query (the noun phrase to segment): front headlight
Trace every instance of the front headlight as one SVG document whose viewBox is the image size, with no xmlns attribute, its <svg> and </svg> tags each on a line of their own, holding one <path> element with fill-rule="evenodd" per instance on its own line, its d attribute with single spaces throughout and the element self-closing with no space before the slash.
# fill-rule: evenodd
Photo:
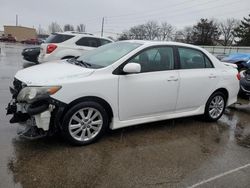
<svg viewBox="0 0 250 188">
<path fill-rule="evenodd" d="M 48 86 L 44 87 L 26 87 L 21 90 L 17 97 L 17 101 L 24 101 L 29 102 L 37 98 L 42 98 L 51 95 L 55 94 L 57 91 L 61 89 L 61 86 Z"/>
</svg>

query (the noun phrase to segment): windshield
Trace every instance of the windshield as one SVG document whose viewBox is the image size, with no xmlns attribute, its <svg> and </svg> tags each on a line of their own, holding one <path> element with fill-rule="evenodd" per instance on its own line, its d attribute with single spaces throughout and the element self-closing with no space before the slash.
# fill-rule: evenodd
<svg viewBox="0 0 250 188">
<path fill-rule="evenodd" d="M 82 56 L 81 56 L 76 60 L 80 61 L 85 62 L 91 65 L 93 65 L 97 67 L 104 67 L 108 66 L 112 64 L 127 54 L 142 45 L 138 43 L 126 42 L 116 42 L 114 43 L 107 44 L 105 45 L 100 47 L 93 50 L 89 51 Z"/>
</svg>

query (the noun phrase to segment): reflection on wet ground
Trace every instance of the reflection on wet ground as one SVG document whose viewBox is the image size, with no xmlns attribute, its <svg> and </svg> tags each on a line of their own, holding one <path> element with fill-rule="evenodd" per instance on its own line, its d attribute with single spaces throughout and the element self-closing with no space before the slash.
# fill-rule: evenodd
<svg viewBox="0 0 250 188">
<path fill-rule="evenodd" d="M 216 123 L 206 123 L 195 117 L 177 119 L 135 126 L 108 132 L 101 140 L 94 144 L 84 147 L 73 147 L 69 145 L 58 135 L 53 137 L 32 141 L 22 140 L 16 136 L 17 125 L 9 125 L 8 121 L 9 117 L 6 117 L 4 107 L 10 98 L 8 90 L 8 86 L 11 82 L 13 74 L 23 65 L 17 64 L 22 62 L 20 55 L 15 55 L 16 62 L 9 69 L 6 63 L 8 59 L 2 60 L 0 56 L 0 93 L 0 118 L 0 149 L 2 153 L 0 156 L 0 187 L 186 187 L 194 184 L 200 181 L 237 167 L 250 163 L 250 122 L 249 124 L 250 104 L 248 100 L 239 100 L 243 105 L 234 105 L 236 107 L 228 108 L 222 118 Z M 250 173 L 250 169 L 246 169 L 214 182 L 206 185 L 208 187 L 250 187 L 250 182 L 249 177 Z"/>
</svg>

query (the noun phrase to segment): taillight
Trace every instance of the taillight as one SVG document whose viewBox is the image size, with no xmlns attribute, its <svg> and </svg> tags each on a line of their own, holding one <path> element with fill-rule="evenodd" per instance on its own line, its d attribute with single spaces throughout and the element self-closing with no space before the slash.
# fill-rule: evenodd
<svg viewBox="0 0 250 188">
<path fill-rule="evenodd" d="M 239 72 L 237 75 L 237 79 L 240 80 L 241 78 L 241 74 Z"/>
<path fill-rule="evenodd" d="M 47 46 L 47 50 L 46 53 L 49 54 L 53 52 L 57 47 L 58 46 L 54 44 L 50 44 Z"/>
</svg>

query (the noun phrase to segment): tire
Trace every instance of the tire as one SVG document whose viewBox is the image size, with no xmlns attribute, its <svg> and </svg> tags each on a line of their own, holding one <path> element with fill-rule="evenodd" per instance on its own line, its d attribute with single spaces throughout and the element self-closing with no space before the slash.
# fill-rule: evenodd
<svg viewBox="0 0 250 188">
<path fill-rule="evenodd" d="M 246 94 L 248 93 L 246 93 L 240 88 L 238 95 L 238 97 L 242 98 L 243 99 L 249 99 L 249 96 Z"/>
<path fill-rule="evenodd" d="M 206 121 L 210 122 L 214 122 L 218 120 L 223 114 L 226 106 L 226 99 L 225 95 L 221 92 L 218 91 L 218 92 L 213 93 L 209 98 L 207 102 L 205 107 L 205 111 L 203 116 L 205 120 Z M 217 106 L 214 107 L 212 106 L 213 104 Z M 218 103 L 216 101 L 217 99 Z M 215 110 L 212 110 L 213 109 Z"/>
<path fill-rule="evenodd" d="M 102 136 L 109 125 L 109 117 L 104 107 L 99 104 L 99 103 L 92 101 L 85 101 L 87 102 L 82 102 L 77 104 L 69 109 L 66 113 L 64 117 L 62 125 L 62 129 L 63 137 L 68 140 L 71 144 L 76 145 L 85 145 L 90 144 L 94 142 L 100 138 Z"/>
</svg>

